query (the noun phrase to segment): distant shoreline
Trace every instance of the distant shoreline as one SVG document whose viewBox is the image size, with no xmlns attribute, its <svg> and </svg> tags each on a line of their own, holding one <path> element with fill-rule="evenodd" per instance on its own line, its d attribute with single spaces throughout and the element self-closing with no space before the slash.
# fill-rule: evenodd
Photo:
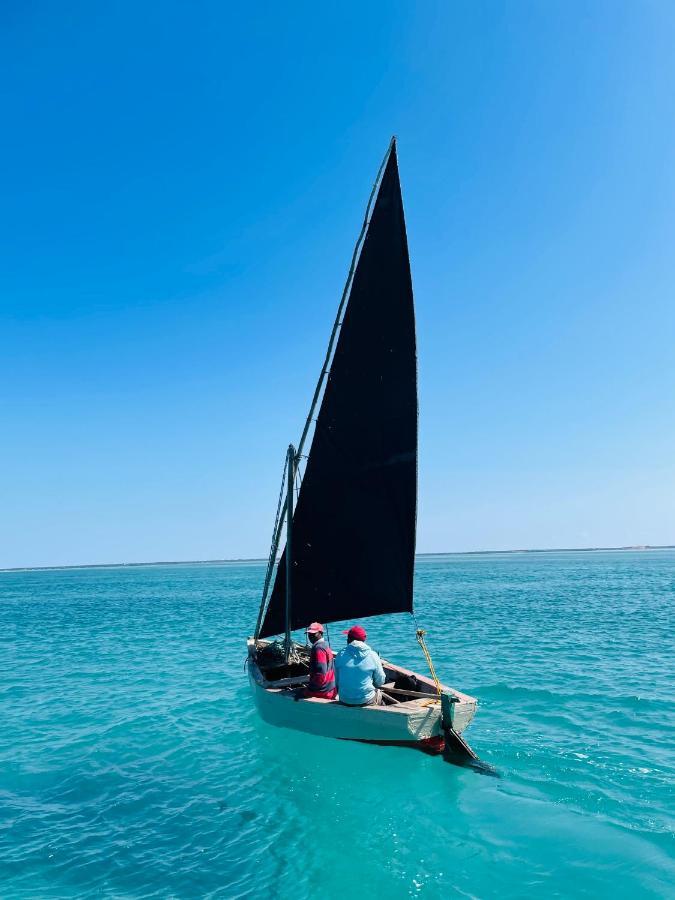
<svg viewBox="0 0 675 900">
<path fill-rule="evenodd" d="M 0 568 L 0 572 L 16 572 L 51 571 L 108 568 L 130 568 L 160 566 L 183 566 L 252 563 L 266 563 L 268 558 L 234 558 L 230 559 L 195 560 L 175 560 L 121 563 L 99 563 L 53 566 L 31 566 Z M 421 553 L 415 554 L 419 558 L 476 555 L 498 555 L 587 552 L 601 552 L 667 550 L 675 549 L 675 545 L 631 545 L 633 546 L 610 547 L 545 548 L 501 550 L 453 551 L 441 552 Z"/>
</svg>

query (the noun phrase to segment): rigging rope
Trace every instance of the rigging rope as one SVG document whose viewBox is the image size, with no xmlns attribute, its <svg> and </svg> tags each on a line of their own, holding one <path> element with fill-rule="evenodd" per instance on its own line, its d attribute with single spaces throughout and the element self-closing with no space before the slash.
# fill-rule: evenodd
<svg viewBox="0 0 675 900">
<path fill-rule="evenodd" d="M 255 634 L 256 640 L 261 627 L 265 610 L 265 604 L 273 570 L 275 565 L 280 533 L 280 518 L 284 497 L 284 490 L 286 482 L 287 470 L 287 462 L 285 458 L 279 497 L 278 501 L 274 527 L 272 537 L 272 541 L 266 573 L 261 604 Z"/>
<path fill-rule="evenodd" d="M 310 406 L 309 411 L 297 449 L 298 457 L 302 454 L 308 433 L 325 379 L 330 372 L 333 350 L 337 333 L 343 322 L 343 313 L 350 293 L 353 277 L 370 222 L 371 212 L 379 183 L 383 172 L 396 143 L 396 138 L 393 136 L 379 169 L 368 200 L 360 234 L 355 245 L 348 275 L 342 293 L 321 372 Z"/>
<path fill-rule="evenodd" d="M 424 637 L 426 631 L 418 626 L 417 619 L 413 615 L 416 627 L 416 637 L 424 654 L 439 697 L 440 698 L 442 691 L 441 685 L 436 673 L 434 665 L 429 651 L 426 645 Z"/>
</svg>

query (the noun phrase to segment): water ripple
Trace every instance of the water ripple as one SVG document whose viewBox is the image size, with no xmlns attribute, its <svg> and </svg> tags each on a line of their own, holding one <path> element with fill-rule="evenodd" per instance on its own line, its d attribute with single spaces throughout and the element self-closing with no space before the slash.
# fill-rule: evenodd
<svg viewBox="0 0 675 900">
<path fill-rule="evenodd" d="M 293 897 L 342 892 L 358 872 L 360 894 L 376 897 L 565 896 L 569 884 L 577 896 L 666 896 L 675 880 L 675 703 L 673 698 L 675 553 L 458 556 L 420 559 L 416 579 L 417 612 L 443 680 L 479 697 L 479 713 L 467 737 L 504 776 L 497 782 L 410 751 L 328 741 L 268 727 L 258 720 L 250 703 L 244 667 L 244 639 L 254 621 L 263 570 L 256 564 L 0 573 L 0 717 L 0 892 L 3 898 L 22 897 Z M 415 668 L 424 668 L 408 616 L 367 622 L 373 646 Z"/>
</svg>

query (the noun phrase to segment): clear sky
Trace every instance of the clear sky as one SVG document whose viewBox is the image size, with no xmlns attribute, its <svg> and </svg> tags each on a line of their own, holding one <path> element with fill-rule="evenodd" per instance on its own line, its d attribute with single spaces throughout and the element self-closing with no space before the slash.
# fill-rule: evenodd
<svg viewBox="0 0 675 900">
<path fill-rule="evenodd" d="M 0 566 L 261 556 L 267 554 L 285 447 L 301 430 L 373 177 L 392 133 L 397 133 L 417 305 L 420 384 L 420 492 L 418 551 L 675 543 L 675 8 L 671 2 L 561 2 L 177 3 L 4 4 L 0 17 L 1 114 L 0 175 Z"/>
</svg>

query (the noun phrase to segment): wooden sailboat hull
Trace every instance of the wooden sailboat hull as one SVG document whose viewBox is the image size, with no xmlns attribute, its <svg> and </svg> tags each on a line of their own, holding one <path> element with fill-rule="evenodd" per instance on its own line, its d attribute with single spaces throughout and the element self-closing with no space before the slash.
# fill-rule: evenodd
<svg viewBox="0 0 675 900">
<path fill-rule="evenodd" d="M 257 710 L 264 721 L 278 727 L 285 727 L 320 736 L 354 741 L 415 747 L 430 752 L 442 752 L 444 746 L 440 703 L 435 696 L 435 688 L 430 679 L 417 675 L 420 691 L 429 691 L 428 697 L 417 698 L 390 705 L 366 707 L 348 707 L 336 701 L 327 701 L 316 698 L 295 699 L 295 688 L 302 686 L 303 678 L 285 679 L 286 683 L 268 682 L 255 661 L 255 645 L 249 640 L 248 675 Z M 466 728 L 475 714 L 476 702 L 473 698 L 444 687 L 457 698 L 453 705 L 453 729 L 459 733 Z M 412 674 L 407 670 L 382 660 L 387 676 L 399 674 Z"/>
</svg>

